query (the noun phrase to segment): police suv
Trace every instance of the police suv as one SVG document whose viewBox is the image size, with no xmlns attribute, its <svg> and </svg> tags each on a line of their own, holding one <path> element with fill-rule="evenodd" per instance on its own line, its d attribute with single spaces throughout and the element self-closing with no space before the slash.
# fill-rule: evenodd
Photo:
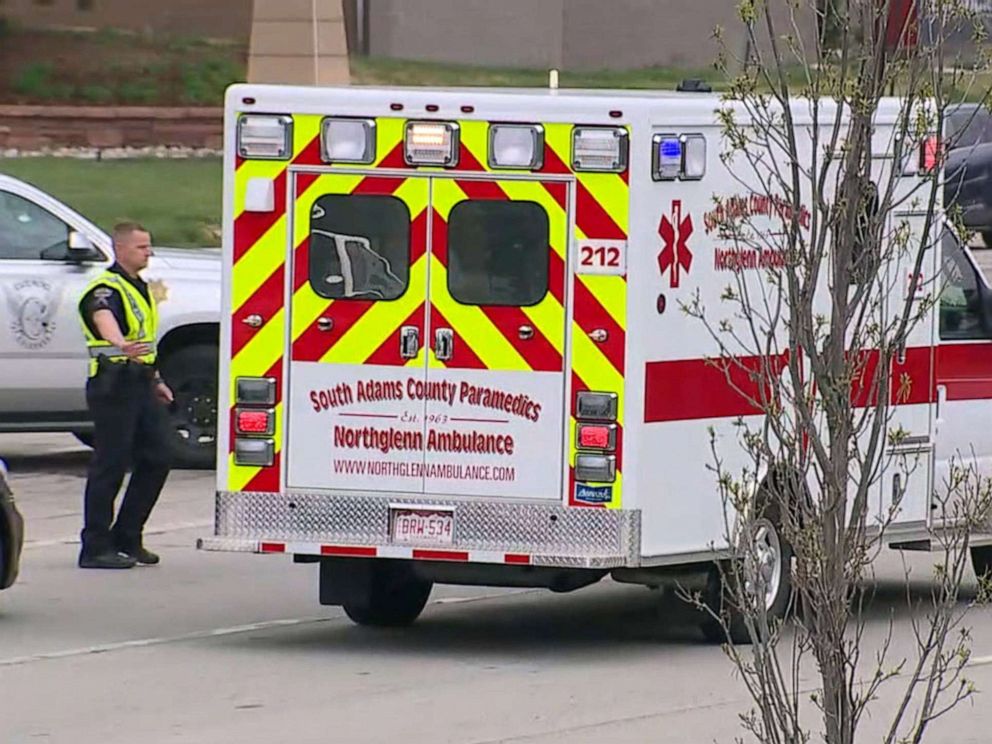
<svg viewBox="0 0 992 744">
<path fill-rule="evenodd" d="M 91 222 L 51 196 L 23 182 L 0 174 L 0 432 L 71 432 L 87 444 L 93 433 L 84 395 L 88 357 L 78 318 L 77 303 L 84 287 L 113 262 L 111 238 Z M 218 325 L 220 302 L 220 255 L 214 250 L 157 249 L 144 275 L 160 307 L 159 366 L 177 399 L 171 410 L 176 432 L 173 446 L 176 466 L 209 467 L 215 458 Z"/>
</svg>

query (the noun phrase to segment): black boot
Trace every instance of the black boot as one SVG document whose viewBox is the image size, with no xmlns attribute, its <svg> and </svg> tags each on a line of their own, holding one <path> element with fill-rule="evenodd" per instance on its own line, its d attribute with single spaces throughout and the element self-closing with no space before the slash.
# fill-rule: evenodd
<svg viewBox="0 0 992 744">
<path fill-rule="evenodd" d="M 155 553 L 145 548 L 141 545 L 134 547 L 120 548 L 120 552 L 140 564 L 145 565 L 157 565 L 160 561 L 160 557 Z"/>
<path fill-rule="evenodd" d="M 133 557 L 112 550 L 94 554 L 82 552 L 79 557 L 78 564 L 80 568 L 91 569 L 129 569 L 134 567 L 137 561 Z"/>
</svg>

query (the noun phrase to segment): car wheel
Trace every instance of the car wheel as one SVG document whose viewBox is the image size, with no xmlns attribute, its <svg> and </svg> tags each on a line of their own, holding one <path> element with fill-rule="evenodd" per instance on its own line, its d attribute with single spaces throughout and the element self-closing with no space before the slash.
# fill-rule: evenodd
<svg viewBox="0 0 992 744">
<path fill-rule="evenodd" d="M 353 622 L 360 625 L 382 627 L 398 627 L 410 625 L 419 617 L 426 604 L 432 589 L 432 582 L 422 580 L 415 577 L 407 565 L 382 562 L 374 565 L 360 591 L 351 592 L 342 603 L 343 610 Z"/>
<path fill-rule="evenodd" d="M 182 468 L 213 468 L 216 459 L 218 370 L 218 350 L 216 346 L 207 344 L 196 344 L 176 350 L 162 360 L 159 366 L 163 378 L 173 392 L 175 400 L 170 407 L 170 418 L 175 435 L 170 442 L 170 451 L 174 466 Z"/>
<path fill-rule="evenodd" d="M 792 565 L 793 551 L 782 535 L 776 519 L 762 517 L 754 522 L 752 533 L 752 553 L 757 564 L 755 573 L 749 566 L 743 570 L 744 574 L 758 577 L 757 586 L 745 586 L 744 595 L 762 601 L 769 620 L 780 620 L 786 617 L 792 598 Z M 737 597 L 740 593 L 730 584 L 736 574 L 733 566 L 725 565 L 712 568 L 708 590 L 710 610 L 720 616 L 721 622 L 709 615 L 700 625 L 704 636 L 709 642 L 722 643 L 729 639 L 736 645 L 749 644 L 752 640 L 745 618 L 738 605 Z"/>
</svg>

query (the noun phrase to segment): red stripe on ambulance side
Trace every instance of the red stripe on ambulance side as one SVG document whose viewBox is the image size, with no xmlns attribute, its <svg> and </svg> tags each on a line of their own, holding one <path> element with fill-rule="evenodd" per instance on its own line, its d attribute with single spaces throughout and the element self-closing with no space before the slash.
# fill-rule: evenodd
<svg viewBox="0 0 992 744">
<path fill-rule="evenodd" d="M 319 554 L 329 556 L 354 557 L 376 557 L 378 553 L 377 547 L 321 545 Z"/>
<path fill-rule="evenodd" d="M 992 399 L 992 343 L 979 342 L 974 343 L 950 344 L 939 346 L 937 350 L 936 374 L 937 384 L 945 386 L 948 401 L 975 400 Z"/>
<path fill-rule="evenodd" d="M 404 158 L 403 143 L 401 139 L 393 148 L 376 166 L 376 168 L 384 169 L 407 168 L 411 167 L 406 163 Z"/>
<path fill-rule="evenodd" d="M 710 360 L 696 359 L 650 362 L 646 365 L 644 399 L 645 423 L 730 417 L 761 414 L 761 410 L 752 401 L 758 400 L 762 360 L 760 356 L 739 357 L 736 363 L 725 369 Z M 785 362 L 782 358 L 772 368 L 781 371 Z M 733 384 L 728 384 L 727 373 Z"/>
<path fill-rule="evenodd" d="M 466 551 L 441 550 L 425 549 L 413 549 L 412 555 L 413 559 L 426 560 L 451 561 L 468 561 L 470 554 Z"/>
<path fill-rule="evenodd" d="M 367 178 L 360 182 L 352 192 L 353 195 L 392 195 L 404 183 L 406 179 L 393 177 L 380 176 L 375 178 Z"/>
<path fill-rule="evenodd" d="M 293 287 L 293 293 L 299 290 L 303 285 L 307 283 L 309 275 L 309 258 L 310 240 L 308 234 L 294 250 Z"/>
</svg>

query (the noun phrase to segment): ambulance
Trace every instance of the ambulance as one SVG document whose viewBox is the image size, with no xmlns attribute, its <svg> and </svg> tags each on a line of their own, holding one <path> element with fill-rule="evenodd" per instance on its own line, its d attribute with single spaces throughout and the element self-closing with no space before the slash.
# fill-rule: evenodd
<svg viewBox="0 0 992 744">
<path fill-rule="evenodd" d="M 743 276 L 755 281 L 784 262 L 781 249 L 737 246 L 718 228 L 728 209 L 773 227 L 794 216 L 795 206 L 740 178 L 724 160 L 718 97 L 701 87 L 669 92 L 478 89 L 331 88 L 239 85 L 228 90 L 225 115 L 224 264 L 220 408 L 230 423 L 220 428 L 214 534 L 199 541 L 200 549 L 292 555 L 297 563 L 320 563 L 319 598 L 364 625 L 400 625 L 417 619 L 435 583 L 577 589 L 607 578 L 654 587 L 695 578 L 710 587 L 714 562 L 740 555 L 728 538 L 727 514 L 712 468 L 711 431 L 729 472 L 745 465 L 738 422 L 760 420 L 745 373 L 732 384 L 711 360 L 718 347 L 700 322 L 682 309 L 695 299 L 719 314 L 725 288 Z M 886 460 L 912 458 L 915 467 L 885 469 L 873 490 L 872 517 L 895 516 L 883 539 L 894 547 L 927 549 L 934 525 L 934 489 L 956 452 L 972 451 L 983 471 L 992 463 L 992 440 L 979 434 L 992 413 L 992 293 L 970 250 L 946 229 L 927 253 L 920 287 L 931 287 L 941 265 L 958 291 L 926 309 L 892 371 L 901 391 L 891 424 L 905 434 L 886 446 Z M 752 537 L 766 575 L 764 601 L 775 613 L 784 609 L 790 589 L 789 551 L 779 525 L 770 522 Z M 895 162 L 892 142 L 901 102 L 884 100 L 876 117 L 875 165 L 898 170 L 897 196 L 920 188 L 920 164 L 914 155 Z M 901 310 L 913 263 L 906 257 L 884 268 L 899 286 L 886 311 Z M 893 216 L 920 233 L 928 212 L 906 198 Z M 810 107 L 795 104 L 796 131 L 809 157 Z M 987 566 L 992 537 L 975 536 L 975 561 Z M 811 209 L 804 204 L 796 217 L 801 229 L 810 230 Z"/>
</svg>

